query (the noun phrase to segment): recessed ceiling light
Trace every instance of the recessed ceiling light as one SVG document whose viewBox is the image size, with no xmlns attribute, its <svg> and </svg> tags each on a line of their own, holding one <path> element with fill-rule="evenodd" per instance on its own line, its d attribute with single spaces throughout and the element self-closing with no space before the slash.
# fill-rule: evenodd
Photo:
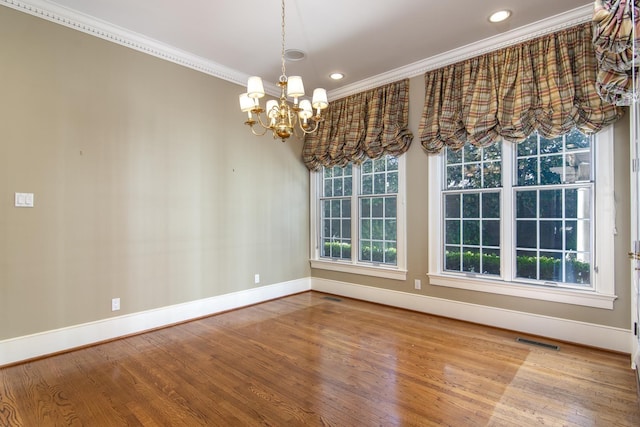
<svg viewBox="0 0 640 427">
<path fill-rule="evenodd" d="M 330 78 L 334 80 L 340 80 L 344 78 L 344 74 L 339 72 L 335 72 L 331 74 L 330 73 Z"/>
<path fill-rule="evenodd" d="M 302 51 L 297 49 L 287 49 L 284 54 L 285 59 L 289 61 L 298 61 L 303 60 L 306 56 L 305 52 Z"/>
<path fill-rule="evenodd" d="M 511 13 L 511 11 L 507 10 L 499 10 L 501 11 L 497 11 L 494 13 L 489 17 L 489 21 L 493 23 L 501 22 L 505 20 L 510 17 Z"/>
</svg>

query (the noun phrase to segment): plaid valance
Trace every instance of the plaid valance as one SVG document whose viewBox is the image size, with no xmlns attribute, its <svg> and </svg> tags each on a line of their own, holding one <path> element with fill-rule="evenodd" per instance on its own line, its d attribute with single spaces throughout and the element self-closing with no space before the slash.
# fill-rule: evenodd
<svg viewBox="0 0 640 427">
<path fill-rule="evenodd" d="M 593 47 L 591 23 L 587 23 L 432 71 L 425 73 L 425 103 L 419 127 L 421 142 L 427 152 L 437 153 L 445 146 L 460 148 L 467 142 L 485 147 L 503 138 L 513 142 L 520 142 L 536 130 L 546 137 L 554 138 L 576 128 L 585 133 L 595 132 L 618 119 L 622 113 L 620 109 L 603 101 L 595 90 L 597 66 Z"/>
<path fill-rule="evenodd" d="M 331 102 L 327 110 L 325 120 L 321 123 L 317 132 L 306 136 L 303 151 L 303 161 L 310 170 L 317 170 L 324 166 L 343 166 L 350 162 L 359 163 L 367 158 L 376 159 L 386 154 L 397 155 L 407 152 L 413 137 L 408 127 L 409 79 L 404 80 L 353 95 Z"/>
<path fill-rule="evenodd" d="M 596 0 L 594 5 L 593 26 L 593 42 L 599 68 L 597 75 L 596 88 L 603 100 L 618 105 L 632 105 L 634 91 L 633 85 L 634 81 L 633 74 L 638 72 L 637 63 L 639 58 L 638 53 L 634 48 L 640 41 L 640 19 L 638 5 L 638 0 Z"/>
</svg>

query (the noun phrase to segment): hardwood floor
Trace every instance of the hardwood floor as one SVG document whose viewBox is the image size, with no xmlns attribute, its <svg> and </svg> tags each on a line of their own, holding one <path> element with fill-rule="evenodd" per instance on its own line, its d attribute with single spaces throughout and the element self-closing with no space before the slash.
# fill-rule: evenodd
<svg viewBox="0 0 640 427">
<path fill-rule="evenodd" d="M 314 292 L 309 292 L 40 360 L 0 369 L 0 425 L 5 426 L 254 426 L 420 426 L 439 425 L 462 426 L 574 426 L 640 426 L 640 410 L 633 371 L 629 368 L 629 356 L 545 340 L 561 347 L 558 351 L 517 342 L 515 333 Z"/>
</svg>

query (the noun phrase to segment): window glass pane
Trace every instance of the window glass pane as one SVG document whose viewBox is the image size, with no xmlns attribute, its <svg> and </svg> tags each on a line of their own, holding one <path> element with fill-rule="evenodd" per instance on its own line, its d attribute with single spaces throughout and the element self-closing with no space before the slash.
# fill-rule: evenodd
<svg viewBox="0 0 640 427">
<path fill-rule="evenodd" d="M 525 186 L 536 185 L 538 181 L 538 162 L 537 158 L 522 158 L 517 160 L 518 186 Z"/>
<path fill-rule="evenodd" d="M 538 262 L 537 253 L 534 251 L 516 251 L 516 276 L 520 278 L 531 279 L 538 279 Z"/>
<path fill-rule="evenodd" d="M 457 150 L 455 151 L 448 147 L 446 149 L 446 163 L 449 164 L 458 164 L 462 163 L 462 150 Z"/>
<path fill-rule="evenodd" d="M 541 252 L 539 257 L 540 269 L 540 275 L 539 280 L 558 282 L 563 282 L 563 265 L 561 255 L 560 253 L 552 252 Z"/>
<path fill-rule="evenodd" d="M 347 196 L 351 196 L 352 194 L 352 177 L 350 176 L 344 178 L 344 195 Z"/>
<path fill-rule="evenodd" d="M 558 153 L 563 150 L 563 137 L 561 136 L 557 138 L 553 139 L 548 139 L 540 135 L 540 154 L 547 154 Z"/>
<path fill-rule="evenodd" d="M 488 192 L 482 194 L 482 218 L 500 218 L 500 193 L 496 192 Z"/>
<path fill-rule="evenodd" d="M 455 247 L 448 247 L 448 245 L 445 249 L 445 270 L 454 271 L 461 271 L 462 269 L 460 252 L 459 248 Z"/>
<path fill-rule="evenodd" d="M 361 238 L 364 239 L 371 239 L 371 224 L 370 220 L 361 220 Z"/>
<path fill-rule="evenodd" d="M 499 249 L 484 249 L 482 252 L 482 273 L 485 274 L 496 275 L 500 275 L 500 254 Z"/>
<path fill-rule="evenodd" d="M 332 219 L 331 221 L 331 225 L 332 237 L 340 237 L 341 235 L 341 220 L 339 219 Z"/>
<path fill-rule="evenodd" d="M 386 185 L 385 174 L 381 173 L 379 174 L 375 174 L 374 177 L 374 189 L 373 193 L 376 194 L 382 194 L 386 193 Z"/>
<path fill-rule="evenodd" d="M 481 148 L 478 147 L 472 144 L 466 144 L 463 149 L 463 156 L 464 162 L 476 162 L 480 161 L 482 157 Z"/>
<path fill-rule="evenodd" d="M 541 157 L 540 162 L 540 184 L 545 185 L 560 184 L 563 180 L 562 155 L 555 155 L 553 156 L 549 156 Z"/>
<path fill-rule="evenodd" d="M 449 195 L 445 196 L 445 214 L 446 218 L 461 218 L 461 213 L 460 209 L 461 205 L 461 195 L 456 194 L 454 195 Z"/>
<path fill-rule="evenodd" d="M 453 166 L 447 166 L 447 189 L 462 188 L 463 184 L 462 183 L 462 167 L 458 165 Z"/>
<path fill-rule="evenodd" d="M 349 219 L 346 219 L 342 220 L 342 236 L 345 238 L 350 239 L 351 237 L 351 220 Z"/>
<path fill-rule="evenodd" d="M 477 193 L 468 193 L 463 195 L 463 218 L 478 218 L 480 210 L 480 202 L 479 204 L 480 195 Z"/>
<path fill-rule="evenodd" d="M 343 180 L 341 179 L 335 179 L 334 182 L 334 187 L 333 191 L 334 195 L 338 196 L 342 196 L 344 195 L 343 190 Z"/>
<path fill-rule="evenodd" d="M 370 218 L 371 216 L 371 199 L 369 198 L 364 198 L 362 199 L 361 200 L 361 211 L 360 216 L 363 218 Z"/>
<path fill-rule="evenodd" d="M 333 181 L 330 179 L 328 179 L 324 181 L 324 195 L 325 197 L 329 197 L 333 196 L 333 184 L 332 186 Z"/>
<path fill-rule="evenodd" d="M 362 178 L 362 194 L 373 194 L 373 176 L 371 175 L 363 175 Z"/>
<path fill-rule="evenodd" d="M 570 283 L 575 283 L 584 285 L 590 283 L 590 266 L 589 262 L 585 262 L 581 254 L 573 254 L 565 259 L 564 267 L 566 274 L 566 281 Z"/>
<path fill-rule="evenodd" d="M 365 174 L 370 174 L 373 170 L 373 164 L 372 160 L 367 160 L 362 163 L 362 173 Z"/>
<path fill-rule="evenodd" d="M 350 243 L 344 243 L 342 244 L 341 245 L 341 255 L 340 253 L 341 258 L 346 259 L 351 259 L 351 247 Z"/>
<path fill-rule="evenodd" d="M 500 143 L 495 143 L 483 148 L 483 159 L 486 161 L 501 160 L 502 156 L 502 147 Z"/>
<path fill-rule="evenodd" d="M 384 221 L 380 219 L 373 219 L 375 220 L 371 220 L 372 232 L 372 239 L 377 240 L 383 240 L 384 236 Z"/>
<path fill-rule="evenodd" d="M 464 188 L 470 188 L 477 189 L 482 188 L 482 176 L 481 171 L 480 164 L 472 163 L 474 164 L 466 164 L 464 168 L 464 178 L 462 182 Z"/>
<path fill-rule="evenodd" d="M 482 223 L 482 246 L 500 246 L 500 220 L 484 220 Z"/>
<path fill-rule="evenodd" d="M 516 194 L 516 218 L 537 218 L 537 191 L 517 191 Z"/>
<path fill-rule="evenodd" d="M 591 145 L 591 138 L 582 134 L 582 133 L 575 129 L 566 136 L 566 150 L 581 149 L 589 149 Z"/>
<path fill-rule="evenodd" d="M 394 248 L 395 247 L 395 243 L 397 236 L 397 227 L 396 220 L 394 219 L 387 219 L 386 221 L 385 219 L 384 230 L 384 240 L 393 243 Z"/>
<path fill-rule="evenodd" d="M 484 164 L 483 177 L 484 175 L 484 181 L 483 188 L 496 188 L 502 186 L 502 176 L 501 163 L 496 161 L 492 162 L 488 162 Z"/>
<path fill-rule="evenodd" d="M 464 247 L 463 250 L 463 271 L 470 272 L 481 272 L 480 263 L 480 253 L 478 248 Z"/>
<path fill-rule="evenodd" d="M 399 163 L 397 157 L 391 156 L 387 156 L 387 170 L 390 171 L 397 171 L 399 167 Z"/>
<path fill-rule="evenodd" d="M 577 251 L 577 221 L 566 221 L 563 228 L 564 232 L 565 245 L 565 249 L 569 251 Z"/>
<path fill-rule="evenodd" d="M 398 172 L 392 172 L 387 174 L 387 193 L 398 193 Z"/>
<path fill-rule="evenodd" d="M 397 211 L 396 202 L 396 198 L 389 197 L 384 199 L 384 204 L 385 212 L 384 216 L 387 218 L 391 217 L 395 219 Z"/>
<path fill-rule="evenodd" d="M 517 229 L 516 233 L 517 239 L 516 243 L 517 247 L 522 248 L 537 248 L 537 221 L 522 220 L 518 220 L 516 223 Z"/>
<path fill-rule="evenodd" d="M 322 201 L 322 203 L 323 208 L 322 213 L 323 217 L 330 217 L 331 215 L 331 201 L 329 200 L 326 200 Z"/>
<path fill-rule="evenodd" d="M 350 218 L 351 206 L 351 200 L 349 199 L 346 199 L 342 200 L 342 217 L 345 217 Z"/>
<path fill-rule="evenodd" d="M 334 217 L 340 217 L 341 215 L 341 201 L 336 199 L 331 201 L 331 216 Z"/>
<path fill-rule="evenodd" d="M 539 232 L 539 236 L 540 248 L 545 249 L 556 249 L 561 250 L 563 247 L 562 221 L 540 221 L 539 225 L 540 227 Z"/>
<path fill-rule="evenodd" d="M 383 243 L 378 241 L 373 241 L 372 244 L 372 252 L 371 261 L 375 262 L 380 263 L 384 261 L 383 254 Z"/>
<path fill-rule="evenodd" d="M 590 237 L 591 229 L 591 224 L 589 220 L 580 220 L 575 222 L 576 226 L 575 231 L 576 250 L 583 253 L 580 259 L 587 262 L 589 261 L 589 254 L 591 250 L 591 241 Z"/>
<path fill-rule="evenodd" d="M 460 231 L 461 231 L 460 226 L 461 221 L 457 220 L 447 220 L 445 228 L 445 244 L 461 244 Z"/>
<path fill-rule="evenodd" d="M 383 217 L 383 212 L 384 200 L 385 199 L 376 197 L 371 199 L 372 201 L 372 215 L 370 215 L 374 218 L 379 218 Z"/>
<path fill-rule="evenodd" d="M 480 245 L 480 221 L 476 220 L 464 220 L 463 223 L 463 243 L 469 245 Z"/>
<path fill-rule="evenodd" d="M 540 194 L 540 218 L 561 218 L 563 210 L 562 207 L 562 196 L 563 190 L 559 189 L 557 190 L 541 190 L 539 194 Z"/>
<path fill-rule="evenodd" d="M 537 133 L 532 133 L 526 140 L 518 144 L 517 145 L 517 156 L 520 157 L 530 156 L 534 156 L 538 154 L 538 138 Z"/>
<path fill-rule="evenodd" d="M 384 260 L 385 263 L 392 264 L 397 264 L 397 249 L 394 243 L 385 243 Z"/>
</svg>

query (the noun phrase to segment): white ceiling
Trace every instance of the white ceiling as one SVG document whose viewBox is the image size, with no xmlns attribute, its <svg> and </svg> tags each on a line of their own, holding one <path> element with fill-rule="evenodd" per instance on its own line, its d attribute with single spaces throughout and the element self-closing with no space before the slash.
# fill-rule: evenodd
<svg viewBox="0 0 640 427">
<path fill-rule="evenodd" d="M 306 51 L 307 57 L 303 61 L 287 63 L 287 75 L 302 75 L 308 92 L 318 85 L 332 91 L 470 44 L 479 40 L 487 39 L 548 18 L 591 5 L 593 1 L 577 0 L 299 0 L 286 0 L 286 47 Z M 280 74 L 281 24 L 281 0 L 55 0 L 24 0 L 17 3 L 29 3 L 61 10 L 71 9 L 76 16 L 87 16 L 188 53 L 246 75 L 261 75 L 265 81 L 276 82 Z M 512 10 L 512 17 L 503 24 L 492 24 L 487 20 L 490 13 L 503 8 Z M 342 71 L 347 77 L 338 83 L 329 79 L 329 73 Z M 17 1 L 0 0 L 0 4 L 13 4 Z"/>
</svg>

